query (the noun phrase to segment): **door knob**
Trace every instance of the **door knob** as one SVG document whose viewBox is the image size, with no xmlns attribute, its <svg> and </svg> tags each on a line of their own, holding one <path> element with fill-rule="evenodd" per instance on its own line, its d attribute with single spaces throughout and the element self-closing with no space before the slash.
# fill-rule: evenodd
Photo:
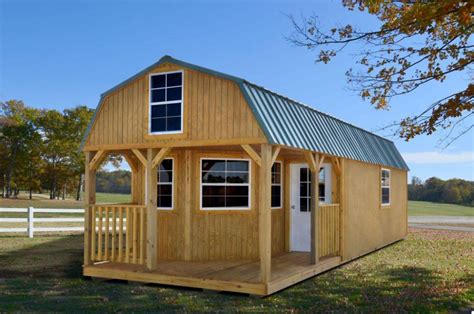
<svg viewBox="0 0 474 314">
<path fill-rule="evenodd" d="M 296 208 L 295 205 L 291 205 L 291 209 L 295 209 Z"/>
</svg>

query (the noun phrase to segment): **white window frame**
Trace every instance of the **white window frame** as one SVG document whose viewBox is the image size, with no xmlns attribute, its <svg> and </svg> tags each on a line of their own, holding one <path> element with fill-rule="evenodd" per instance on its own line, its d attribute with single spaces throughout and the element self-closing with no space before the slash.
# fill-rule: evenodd
<svg viewBox="0 0 474 314">
<path fill-rule="evenodd" d="M 391 203 L 391 170 L 386 168 L 381 168 L 380 175 L 380 201 L 382 206 L 389 206 Z M 383 203 L 383 190 L 384 188 L 388 188 L 389 192 L 389 199 L 388 203 Z M 388 173 L 388 186 L 384 186 L 382 185 L 383 171 L 387 171 Z"/>
<path fill-rule="evenodd" d="M 271 209 L 279 209 L 283 208 L 283 162 L 279 161 L 275 161 L 275 163 L 273 164 L 279 163 L 280 165 L 280 183 L 278 184 L 271 183 L 271 187 L 276 186 L 280 186 L 280 206 L 275 207 L 271 207 Z M 273 165 L 272 166 L 273 168 Z"/>
<path fill-rule="evenodd" d="M 171 191 L 171 207 L 159 207 L 158 204 L 158 199 L 157 202 L 157 209 L 160 210 L 174 210 L 174 199 L 175 201 L 174 195 L 175 193 L 174 192 L 175 184 L 174 186 L 175 180 L 175 161 L 174 157 L 168 157 L 163 159 L 164 160 L 172 160 L 172 172 Z M 157 179 L 157 186 L 156 184 L 157 192 L 157 198 L 158 196 L 158 187 L 160 184 L 160 183 Z M 156 175 L 158 176 L 159 169 L 160 165 L 158 165 Z M 169 183 L 161 183 L 164 184 L 169 185 Z"/>
<path fill-rule="evenodd" d="M 200 210 L 243 210 L 250 210 L 252 202 L 251 200 L 252 192 L 252 163 L 250 159 L 244 158 L 227 158 L 205 157 L 200 157 L 200 169 L 199 173 L 200 191 Z M 203 160 L 226 160 L 224 161 L 230 160 L 247 161 L 249 165 L 249 183 L 235 183 L 227 184 L 226 182 L 222 183 L 202 183 L 202 164 Z M 248 186 L 249 193 L 248 198 L 248 207 L 209 207 L 203 208 L 202 199 L 203 201 L 203 186 Z"/>
<path fill-rule="evenodd" d="M 149 74 L 149 85 L 148 100 L 149 106 L 148 115 L 149 119 L 148 128 L 148 134 L 152 135 L 169 134 L 182 134 L 184 130 L 183 120 L 184 112 L 184 73 L 183 69 L 178 71 L 173 71 L 154 73 Z M 153 132 L 151 131 L 152 121 L 151 111 L 152 105 L 163 105 L 177 103 L 181 101 L 181 130 L 177 131 L 167 131 Z M 153 102 L 151 101 L 152 87 L 152 77 L 154 76 L 172 74 L 174 73 L 181 73 L 182 77 L 182 81 L 181 88 L 182 92 L 180 101 L 171 101 Z M 165 97 L 166 100 L 166 94 Z"/>
</svg>

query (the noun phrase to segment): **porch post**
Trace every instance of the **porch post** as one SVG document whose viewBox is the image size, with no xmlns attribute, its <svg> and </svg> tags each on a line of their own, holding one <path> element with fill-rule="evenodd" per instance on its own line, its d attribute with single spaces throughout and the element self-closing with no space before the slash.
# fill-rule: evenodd
<svg viewBox="0 0 474 314">
<path fill-rule="evenodd" d="M 260 265 L 260 282 L 269 282 L 271 279 L 271 178 L 272 156 L 272 146 L 268 144 L 261 144 L 261 164 L 259 172 L 259 220 L 259 243 Z"/>
<path fill-rule="evenodd" d="M 85 166 L 84 189 L 84 243 L 84 266 L 92 265 L 91 254 L 91 236 L 95 236 L 95 230 L 92 230 L 92 219 L 93 219 L 89 205 L 95 204 L 96 200 L 96 171 L 90 168 L 90 162 L 92 159 L 92 152 L 85 152 Z"/>
<path fill-rule="evenodd" d="M 148 270 L 155 270 L 157 265 L 157 237 L 158 233 L 157 226 L 157 181 L 156 166 L 153 168 L 154 149 L 149 148 L 147 151 L 146 180 L 146 184 L 147 198 L 146 202 L 147 208 L 147 260 L 146 264 Z"/>
<path fill-rule="evenodd" d="M 311 183 L 311 200 L 310 198 L 311 222 L 310 224 L 311 228 L 311 240 L 310 261 L 312 265 L 317 264 L 319 259 L 318 252 L 318 234 L 319 192 L 319 179 L 320 157 L 318 154 L 314 154 L 310 152 L 306 152 L 305 155 L 310 171 Z"/>
</svg>

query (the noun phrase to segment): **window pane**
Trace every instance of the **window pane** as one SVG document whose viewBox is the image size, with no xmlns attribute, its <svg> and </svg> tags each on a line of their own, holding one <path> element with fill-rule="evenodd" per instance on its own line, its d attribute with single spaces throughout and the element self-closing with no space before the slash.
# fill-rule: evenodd
<svg viewBox="0 0 474 314">
<path fill-rule="evenodd" d="M 245 172 L 249 170 L 249 162 L 247 161 L 240 161 L 228 160 L 227 163 L 227 171 L 236 171 Z"/>
<path fill-rule="evenodd" d="M 165 117 L 166 115 L 166 105 L 153 105 L 151 108 L 151 112 L 152 118 L 158 118 Z"/>
<path fill-rule="evenodd" d="M 225 190 L 226 196 L 248 196 L 249 193 L 248 186 L 226 186 Z"/>
<path fill-rule="evenodd" d="M 272 173 L 272 183 L 275 184 L 280 184 L 281 182 L 281 174 L 279 173 Z"/>
<path fill-rule="evenodd" d="M 202 204 L 203 208 L 216 207 L 225 207 L 225 197 L 221 196 L 223 197 L 210 196 L 212 197 L 203 196 L 202 199 Z"/>
<path fill-rule="evenodd" d="M 307 212 L 308 210 L 307 198 L 301 197 L 300 200 L 300 211 L 303 212 Z"/>
<path fill-rule="evenodd" d="M 182 85 L 182 73 L 173 73 L 167 75 L 167 85 L 168 87 L 173 86 L 178 86 Z"/>
<path fill-rule="evenodd" d="M 325 201 L 325 184 L 319 184 L 319 200 L 324 201 Z"/>
<path fill-rule="evenodd" d="M 173 169 L 173 159 L 165 159 L 161 162 L 159 170 L 165 170 L 172 171 Z"/>
<path fill-rule="evenodd" d="M 157 119 L 152 119 L 151 128 L 151 132 L 158 132 L 165 131 L 166 129 L 166 119 L 164 118 L 159 118 Z"/>
<path fill-rule="evenodd" d="M 159 89 L 155 90 L 151 90 L 151 102 L 161 102 L 165 101 L 165 89 Z"/>
<path fill-rule="evenodd" d="M 177 131 L 181 130 L 181 117 L 176 117 L 178 118 L 167 118 L 167 131 Z"/>
<path fill-rule="evenodd" d="M 281 207 L 281 187 L 279 186 L 272 186 L 271 191 L 271 206 L 274 207 Z"/>
<path fill-rule="evenodd" d="M 158 182 L 172 182 L 172 171 L 159 171 L 158 176 Z"/>
<path fill-rule="evenodd" d="M 248 183 L 248 173 L 246 172 L 227 172 L 227 183 Z"/>
<path fill-rule="evenodd" d="M 300 196 L 303 197 L 309 196 L 308 191 L 309 193 L 308 188 L 308 184 L 306 183 L 300 183 Z"/>
<path fill-rule="evenodd" d="M 181 100 L 181 87 L 175 87 L 173 88 L 168 88 L 167 91 L 167 101 L 170 101 Z"/>
<path fill-rule="evenodd" d="M 225 196 L 225 186 L 204 186 L 203 185 L 202 190 L 203 195 L 208 196 Z"/>
<path fill-rule="evenodd" d="M 172 184 L 159 184 L 158 187 L 158 195 L 172 195 Z"/>
<path fill-rule="evenodd" d="M 168 104 L 166 105 L 167 109 L 167 115 L 168 117 L 173 116 L 180 116 L 181 114 L 181 103 L 176 103 L 172 104 Z"/>
<path fill-rule="evenodd" d="M 225 181 L 225 172 L 222 172 L 210 171 L 208 172 L 203 172 L 202 177 L 202 182 L 205 183 L 224 183 Z"/>
<path fill-rule="evenodd" d="M 306 168 L 301 168 L 300 171 L 300 181 L 304 182 L 307 181 L 308 181 L 308 169 Z"/>
<path fill-rule="evenodd" d="M 226 199 L 226 207 L 248 207 L 248 197 L 236 196 L 230 196 L 232 197 L 227 196 Z"/>
<path fill-rule="evenodd" d="M 324 182 L 325 180 L 326 173 L 325 168 L 320 168 L 319 176 L 319 180 L 320 182 Z"/>
<path fill-rule="evenodd" d="M 390 189 L 388 188 L 382 188 L 382 202 L 383 204 L 387 204 L 390 203 Z"/>
<path fill-rule="evenodd" d="M 163 208 L 167 208 L 172 207 L 172 196 L 166 195 L 161 195 L 159 196 L 158 197 L 158 205 L 156 206 Z"/>
<path fill-rule="evenodd" d="M 165 77 L 166 75 L 162 74 L 164 75 L 157 75 L 151 76 L 151 88 L 154 88 L 165 87 Z"/>
<path fill-rule="evenodd" d="M 202 160 L 202 170 L 205 171 L 225 171 L 225 161 L 223 160 Z"/>
<path fill-rule="evenodd" d="M 276 172 L 281 173 L 281 163 L 277 162 L 275 162 L 272 167 L 272 172 Z"/>
</svg>

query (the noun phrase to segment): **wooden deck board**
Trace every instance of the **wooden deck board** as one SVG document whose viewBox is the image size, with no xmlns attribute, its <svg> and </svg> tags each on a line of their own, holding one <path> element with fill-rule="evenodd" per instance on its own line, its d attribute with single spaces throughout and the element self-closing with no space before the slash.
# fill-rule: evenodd
<svg viewBox="0 0 474 314">
<path fill-rule="evenodd" d="M 317 265 L 311 265 L 309 253 L 291 252 L 272 258 L 272 272 L 271 281 L 266 284 L 258 282 L 260 266 L 258 261 L 218 261 L 202 262 L 180 261 L 158 261 L 156 270 L 152 272 L 147 271 L 144 265 L 117 263 L 102 263 L 84 267 L 84 276 L 116 279 L 190 287 L 214 290 L 238 292 L 260 295 L 267 295 L 285 288 L 331 268 L 338 266 L 341 262 L 340 257 L 323 257 Z"/>
</svg>

